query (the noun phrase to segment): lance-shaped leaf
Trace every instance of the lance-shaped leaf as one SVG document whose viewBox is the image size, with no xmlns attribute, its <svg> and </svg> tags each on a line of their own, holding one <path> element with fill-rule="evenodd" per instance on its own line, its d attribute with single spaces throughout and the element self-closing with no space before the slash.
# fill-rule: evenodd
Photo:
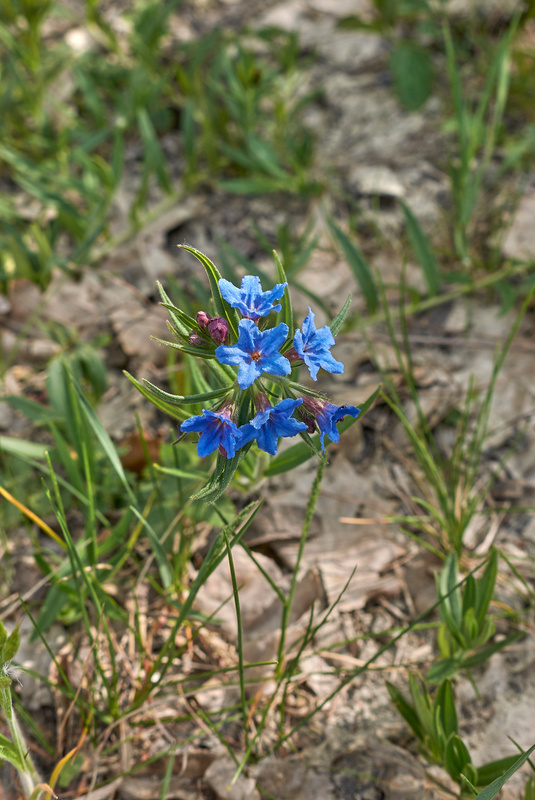
<svg viewBox="0 0 535 800">
<path fill-rule="evenodd" d="M 219 281 L 222 277 L 217 268 L 209 258 L 199 251 L 192 247 L 187 245 L 179 245 L 179 248 L 183 249 L 191 253 L 203 266 L 207 274 L 215 308 L 218 316 L 224 317 L 228 322 L 235 340 L 238 338 L 238 327 L 239 317 L 237 313 L 231 309 L 224 303 L 219 287 Z"/>
<path fill-rule="evenodd" d="M 214 400 L 227 394 L 231 387 L 224 387 L 208 392 L 191 395 L 186 395 L 182 396 L 169 393 L 161 389 L 146 379 L 142 381 L 156 397 L 172 405 L 191 405 L 208 401 Z"/>
<path fill-rule="evenodd" d="M 136 379 L 126 371 L 123 371 L 125 375 L 138 390 L 145 397 L 154 405 L 162 411 L 172 417 L 182 421 L 188 418 L 189 414 L 184 410 L 180 409 L 174 405 L 157 397 L 143 384 Z"/>
<path fill-rule="evenodd" d="M 290 342 L 293 337 L 294 333 L 293 311 L 291 302 L 290 293 L 287 287 L 280 301 L 281 305 L 281 310 L 277 316 L 277 323 L 284 322 L 289 328 L 288 338 Z M 287 277 L 284 268 L 276 251 L 274 249 L 273 253 L 277 268 L 278 281 L 282 284 L 288 284 Z"/>
<path fill-rule="evenodd" d="M 350 293 L 344 305 L 340 311 L 335 317 L 332 321 L 329 327 L 333 335 L 336 336 L 340 330 L 347 315 L 351 302 L 352 296 Z"/>
</svg>

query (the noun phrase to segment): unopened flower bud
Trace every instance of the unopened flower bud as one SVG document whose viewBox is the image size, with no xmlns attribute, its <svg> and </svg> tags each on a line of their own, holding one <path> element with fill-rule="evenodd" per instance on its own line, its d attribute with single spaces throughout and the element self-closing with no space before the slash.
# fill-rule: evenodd
<svg viewBox="0 0 535 800">
<path fill-rule="evenodd" d="M 206 347 L 206 343 L 205 339 L 195 332 L 191 332 L 189 336 L 189 344 L 199 347 Z"/>
<path fill-rule="evenodd" d="M 316 432 L 316 424 L 315 417 L 308 412 L 305 408 L 302 407 L 298 409 L 297 413 L 300 418 L 302 422 L 306 424 L 308 433 L 312 434 Z"/>
<path fill-rule="evenodd" d="M 284 355 L 291 363 L 302 360 L 302 358 L 296 351 L 294 347 L 292 347 L 284 353 Z"/>
<path fill-rule="evenodd" d="M 196 316 L 196 320 L 198 324 L 201 329 L 205 329 L 212 318 L 204 311 L 199 311 Z"/>
<path fill-rule="evenodd" d="M 319 398 L 317 398 L 307 395 L 303 395 L 303 407 L 309 412 L 313 415 L 316 416 L 322 412 L 327 405 L 331 405 L 327 401 L 323 401 Z"/>
<path fill-rule="evenodd" d="M 228 323 L 224 318 L 218 317 L 210 319 L 206 326 L 206 328 L 212 339 L 218 344 L 223 344 L 227 341 L 229 327 Z"/>
<path fill-rule="evenodd" d="M 255 405 L 258 412 L 264 411 L 271 406 L 268 398 L 265 393 L 259 392 L 255 397 Z"/>
</svg>

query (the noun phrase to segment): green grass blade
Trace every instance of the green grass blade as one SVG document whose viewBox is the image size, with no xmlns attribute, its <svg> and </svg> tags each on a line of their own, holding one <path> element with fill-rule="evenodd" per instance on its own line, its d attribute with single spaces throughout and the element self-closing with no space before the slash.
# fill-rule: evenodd
<svg viewBox="0 0 535 800">
<path fill-rule="evenodd" d="M 369 312 L 373 314 L 378 310 L 379 302 L 377 288 L 370 268 L 362 253 L 349 238 L 336 224 L 331 218 L 327 220 L 330 231 L 342 250 L 349 266 L 362 291 Z"/>
<path fill-rule="evenodd" d="M 242 722 L 245 746 L 247 747 L 249 739 L 249 733 L 247 701 L 245 685 L 244 668 L 243 643 L 243 630 L 239 592 L 233 556 L 228 535 L 224 530 L 223 534 L 227 552 L 230 574 L 236 614 L 237 631 L 238 671 L 240 690 L 240 701 L 242 716 Z"/>
<path fill-rule="evenodd" d="M 202 403 L 222 397 L 230 392 L 232 387 L 225 387 L 204 393 L 185 396 L 174 395 L 161 389 L 146 379 L 142 381 L 156 397 L 172 405 L 188 405 Z"/>
<path fill-rule="evenodd" d="M 289 331 L 288 338 L 291 342 L 293 338 L 294 332 L 294 319 L 289 288 L 288 284 L 280 302 L 281 304 L 281 310 L 277 315 L 277 323 L 282 322 L 288 326 Z M 282 263 L 276 251 L 274 249 L 273 254 L 276 263 L 278 279 L 279 283 L 289 283 Z"/>
<path fill-rule="evenodd" d="M 474 798 L 474 800 L 493 800 L 497 795 L 504 785 L 515 772 L 527 761 L 531 754 L 535 749 L 535 745 L 529 748 L 521 757 L 517 759 L 511 767 L 499 778 L 495 780 Z"/>
<path fill-rule="evenodd" d="M 405 219 L 408 234 L 418 262 L 420 266 L 430 295 L 435 296 L 440 292 L 440 280 L 438 262 L 428 239 L 410 208 L 403 200 L 400 200 Z"/>
<path fill-rule="evenodd" d="M 87 402 L 79 385 L 73 379 L 73 385 L 81 407 L 83 414 L 101 445 L 105 453 L 115 470 L 131 501 L 136 504 L 137 500 L 128 482 L 116 448 L 107 432 L 93 410 Z"/>
<path fill-rule="evenodd" d="M 8 454 L 17 456 L 23 459 L 45 459 L 46 453 L 50 450 L 49 446 L 30 441 L 7 436 L 0 436 L 0 452 L 4 452 Z"/>
<path fill-rule="evenodd" d="M 189 417 L 188 413 L 184 410 L 182 410 L 173 405 L 158 398 L 144 385 L 126 371 L 123 371 L 125 375 L 138 390 L 144 396 L 154 405 L 162 411 L 174 418 L 183 421 Z"/>
<path fill-rule="evenodd" d="M 351 302 L 352 298 L 352 294 L 349 294 L 342 308 L 334 318 L 331 322 L 329 326 L 332 334 L 336 336 L 339 332 L 347 316 Z"/>
<path fill-rule="evenodd" d="M 178 247 L 192 254 L 203 266 L 206 272 L 209 282 L 213 300 L 216 311 L 216 315 L 227 319 L 233 334 L 236 341 L 238 337 L 238 325 L 239 319 L 237 313 L 232 309 L 227 310 L 222 297 L 219 287 L 219 281 L 222 277 L 218 269 L 209 258 L 199 251 L 192 247 L 187 245 L 178 245 Z"/>
</svg>

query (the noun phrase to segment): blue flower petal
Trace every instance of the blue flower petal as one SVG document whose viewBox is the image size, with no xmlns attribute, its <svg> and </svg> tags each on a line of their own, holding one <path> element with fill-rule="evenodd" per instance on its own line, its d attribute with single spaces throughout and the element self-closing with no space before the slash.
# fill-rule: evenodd
<svg viewBox="0 0 535 800">
<path fill-rule="evenodd" d="M 289 333 L 289 328 L 285 323 L 281 323 L 273 328 L 264 331 L 262 335 L 262 350 L 265 355 L 272 355 L 278 353 L 278 352 L 284 343 Z"/>
<path fill-rule="evenodd" d="M 336 342 L 328 325 L 316 330 L 314 322 L 314 315 L 309 306 L 309 313 L 303 322 L 303 331 L 296 330 L 294 336 L 293 343 L 295 351 L 307 366 L 313 379 L 317 379 L 318 369 L 323 368 L 328 372 L 338 374 L 343 373 L 344 367 L 342 363 L 335 360 L 329 351 Z"/>
<path fill-rule="evenodd" d="M 255 380 L 261 376 L 264 370 L 261 361 L 258 361 L 247 359 L 247 353 L 239 364 L 238 377 L 238 384 L 242 390 L 252 386 Z"/>
<path fill-rule="evenodd" d="M 291 373 L 291 363 L 282 355 L 278 353 L 268 357 L 262 357 L 258 363 L 262 370 L 263 371 L 275 375 L 286 375 Z"/>
<path fill-rule="evenodd" d="M 325 403 L 323 409 L 315 414 L 316 419 L 320 432 L 320 439 L 323 452 L 325 452 L 325 446 L 324 439 L 326 434 L 332 442 L 337 443 L 341 437 L 335 424 L 348 414 L 356 418 L 360 413 L 360 409 L 352 406 L 336 406 L 330 403 Z"/>
<path fill-rule="evenodd" d="M 227 303 L 240 311 L 245 318 L 256 320 L 267 315 L 272 311 L 281 311 L 281 305 L 272 302 L 281 298 L 284 293 L 287 283 L 279 284 L 270 290 L 263 293 L 259 277 L 255 276 L 243 276 L 240 290 L 225 279 L 220 279 L 219 286 L 222 296 Z"/>
<path fill-rule="evenodd" d="M 229 458 L 235 456 L 235 448 L 242 446 L 237 442 L 240 438 L 240 432 L 236 424 L 224 413 L 213 412 L 208 410 L 203 410 L 202 415 L 193 416 L 181 424 L 181 432 L 197 432 L 201 434 L 197 445 L 198 456 L 204 457 L 217 450 L 220 445 L 224 448 Z"/>
<path fill-rule="evenodd" d="M 225 279 L 219 279 L 219 289 L 224 300 L 232 307 L 237 307 L 242 301 L 242 292 L 229 281 Z"/>
<path fill-rule="evenodd" d="M 282 322 L 274 328 L 262 332 L 253 321 L 248 319 L 242 319 L 239 324 L 238 344 L 231 346 L 219 346 L 215 351 L 216 357 L 220 363 L 225 364 L 238 365 L 238 385 L 243 389 L 250 387 L 263 372 L 276 375 L 285 375 L 291 372 L 290 362 L 278 352 L 288 335 L 288 326 Z"/>
<path fill-rule="evenodd" d="M 275 455 L 277 451 L 278 437 L 275 427 L 271 421 L 270 421 L 259 430 L 257 434 L 257 446 L 262 450 L 272 455 Z"/>
<path fill-rule="evenodd" d="M 294 400 L 286 398 L 273 407 L 269 407 L 257 413 L 251 421 L 239 429 L 242 436 L 239 446 L 256 438 L 258 448 L 275 456 L 277 449 L 278 437 L 292 437 L 307 429 L 307 425 L 291 416 L 295 410 L 302 402 L 301 398 Z"/>
</svg>

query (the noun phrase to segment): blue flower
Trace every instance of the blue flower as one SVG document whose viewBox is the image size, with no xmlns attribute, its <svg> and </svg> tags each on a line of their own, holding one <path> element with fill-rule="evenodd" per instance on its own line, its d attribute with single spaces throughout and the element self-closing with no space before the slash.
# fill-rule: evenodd
<svg viewBox="0 0 535 800">
<path fill-rule="evenodd" d="M 293 343 L 295 350 L 299 357 L 303 359 L 308 368 L 313 379 L 317 381 L 317 374 L 320 367 L 331 373 L 343 373 L 344 367 L 342 363 L 335 360 L 328 350 L 336 343 L 328 325 L 316 330 L 314 322 L 314 315 L 309 306 L 309 313 L 303 322 L 303 331 L 297 330 L 294 335 Z"/>
<path fill-rule="evenodd" d="M 198 455 L 202 457 L 208 455 L 220 447 L 226 458 L 234 458 L 236 446 L 238 450 L 241 445 L 238 441 L 240 437 L 239 427 L 231 420 L 227 411 L 214 412 L 204 409 L 201 415 L 194 416 L 181 423 L 181 432 L 197 432 L 201 433 L 197 446 Z"/>
<path fill-rule="evenodd" d="M 305 409 L 313 414 L 319 429 L 321 445 L 323 452 L 325 452 L 325 446 L 324 439 L 326 435 L 335 443 L 339 441 L 340 435 L 335 424 L 345 416 L 349 415 L 355 418 L 359 415 L 361 409 L 351 406 L 337 406 L 327 401 L 323 401 L 317 398 L 305 396 L 302 401 Z"/>
<path fill-rule="evenodd" d="M 273 305 L 273 300 L 280 300 L 288 283 L 278 284 L 270 291 L 262 291 L 260 280 L 257 276 L 243 276 L 240 290 L 227 280 L 219 279 L 219 288 L 224 299 L 230 306 L 238 309 L 244 317 L 253 320 L 257 320 L 268 315 L 272 311 L 280 312 L 281 308 L 280 304 Z"/>
<path fill-rule="evenodd" d="M 275 375 L 285 375 L 291 372 L 290 362 L 279 351 L 286 339 L 289 330 L 287 324 L 281 323 L 275 327 L 262 332 L 251 319 L 242 319 L 239 324 L 239 336 L 237 344 L 230 346 L 222 345 L 216 348 L 215 353 L 216 357 L 221 364 L 232 365 L 238 365 L 238 383 L 241 389 L 245 389 L 251 386 L 264 372 Z"/>
<path fill-rule="evenodd" d="M 307 429 L 307 425 L 291 416 L 297 407 L 303 403 L 302 398 L 294 400 L 287 398 L 272 406 L 268 405 L 257 413 L 255 417 L 248 423 L 240 427 L 240 446 L 256 438 L 258 448 L 275 456 L 277 450 L 278 437 L 292 437 Z"/>
</svg>

